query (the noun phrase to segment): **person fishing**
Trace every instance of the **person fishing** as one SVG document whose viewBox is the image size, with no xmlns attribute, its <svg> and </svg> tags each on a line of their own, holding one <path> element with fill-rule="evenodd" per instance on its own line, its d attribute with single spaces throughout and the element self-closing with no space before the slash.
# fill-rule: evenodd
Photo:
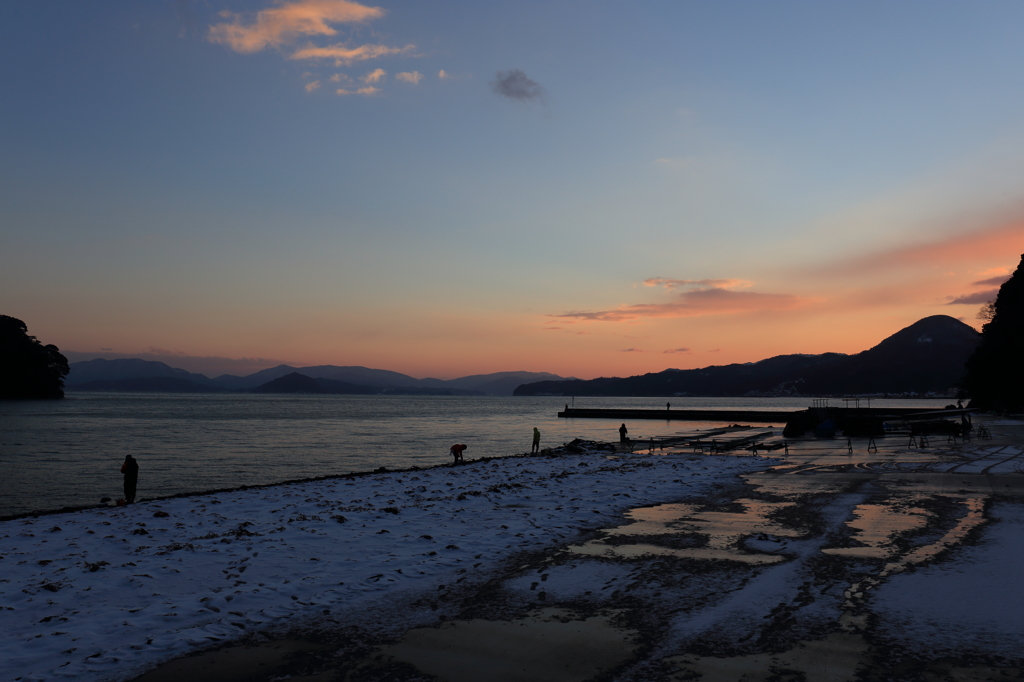
<svg viewBox="0 0 1024 682">
<path fill-rule="evenodd" d="M 533 431 L 533 437 L 531 454 L 534 453 L 538 453 L 540 448 L 539 449 L 541 435 L 538 428 L 534 426 Z"/>
<path fill-rule="evenodd" d="M 126 503 L 134 503 L 136 493 L 138 477 L 139 465 L 132 455 L 126 455 L 125 459 L 120 471 L 124 476 L 123 488 Z"/>
<path fill-rule="evenodd" d="M 620 437 L 620 443 L 624 443 L 628 442 L 627 436 L 628 430 L 625 424 L 623 423 L 618 430 Z"/>
</svg>

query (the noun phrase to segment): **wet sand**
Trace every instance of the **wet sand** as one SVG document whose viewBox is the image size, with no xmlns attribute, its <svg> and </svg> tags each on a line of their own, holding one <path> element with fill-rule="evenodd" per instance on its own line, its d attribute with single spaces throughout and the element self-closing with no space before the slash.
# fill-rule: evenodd
<svg viewBox="0 0 1024 682">
<path fill-rule="evenodd" d="M 173 661 L 137 679 L 152 682 L 183 676 L 198 680 L 367 680 L 622 681 L 729 680 L 1000 680 L 1024 678 L 1024 632 L 1013 625 L 1021 592 L 1016 571 L 983 561 L 986 552 L 1024 553 L 1013 539 L 1024 531 L 1024 424 L 989 419 L 993 438 L 962 443 L 935 438 L 923 449 L 902 436 L 877 439 L 878 452 L 868 452 L 866 440 L 854 440 L 851 455 L 846 439 L 797 441 L 770 470 L 745 476 L 713 494 L 630 510 L 618 524 L 590 533 L 581 541 L 517 556 L 500 572 L 451 591 L 440 605 L 432 594 L 420 599 L 438 610 L 435 624 L 383 636 L 353 626 L 341 632 L 321 629 L 255 636 L 245 643 Z M 920 588 L 923 580 L 963 587 L 966 595 L 978 584 L 1006 599 L 957 601 L 958 593 L 931 593 Z M 932 627 L 959 632 L 950 642 L 931 633 Z"/>
</svg>

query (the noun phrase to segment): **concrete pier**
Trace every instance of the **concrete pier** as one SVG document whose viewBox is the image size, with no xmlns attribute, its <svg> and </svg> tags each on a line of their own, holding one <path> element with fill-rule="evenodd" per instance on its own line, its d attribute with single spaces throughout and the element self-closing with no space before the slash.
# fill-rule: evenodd
<svg viewBox="0 0 1024 682">
<path fill-rule="evenodd" d="M 811 412 L 814 408 L 790 411 L 721 410 L 638 409 L 569 408 L 557 413 L 558 418 L 587 418 L 629 420 L 673 420 L 771 423 L 784 424 L 795 416 Z M 922 413 L 922 409 L 902 408 L 827 408 L 829 417 L 839 413 L 855 414 L 859 416 L 898 416 Z"/>
</svg>

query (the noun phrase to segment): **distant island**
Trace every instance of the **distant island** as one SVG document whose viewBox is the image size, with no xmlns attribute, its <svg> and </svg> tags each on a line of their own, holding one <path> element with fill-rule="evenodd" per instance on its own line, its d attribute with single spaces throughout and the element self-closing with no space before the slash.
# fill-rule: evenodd
<svg viewBox="0 0 1024 682">
<path fill-rule="evenodd" d="M 967 324 L 949 316 L 939 315 L 925 318 L 894 334 L 870 349 L 854 355 L 835 353 L 782 355 L 756 362 L 685 370 L 675 369 L 624 378 L 601 378 L 590 380 L 546 381 L 524 384 L 514 391 L 517 396 L 555 395 L 560 396 L 695 396 L 718 397 L 743 396 L 794 396 L 880 394 L 954 395 L 965 374 L 965 363 L 978 346 L 982 335 Z"/>
</svg>

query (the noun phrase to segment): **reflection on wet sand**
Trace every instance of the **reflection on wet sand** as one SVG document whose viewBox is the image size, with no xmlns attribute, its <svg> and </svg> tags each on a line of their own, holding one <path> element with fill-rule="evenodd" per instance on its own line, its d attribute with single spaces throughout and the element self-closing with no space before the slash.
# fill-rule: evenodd
<svg viewBox="0 0 1024 682">
<path fill-rule="evenodd" d="M 837 521 L 847 532 L 831 534 L 812 553 L 846 562 L 847 584 L 839 577 L 839 597 L 831 631 L 821 637 L 792 642 L 787 650 L 731 656 L 667 655 L 660 660 L 676 669 L 667 679 L 756 680 L 791 679 L 836 680 L 869 679 L 881 653 L 868 642 L 871 629 L 870 594 L 890 576 L 927 562 L 962 543 L 971 531 L 985 523 L 986 502 L 994 496 L 1024 497 L 1024 475 L 1014 472 L 996 476 L 958 473 L 957 468 L 965 466 L 965 450 L 894 449 L 850 455 L 844 450 L 820 451 L 828 447 L 814 443 L 815 453 L 792 448 L 787 463 L 744 478 L 751 492 L 726 504 L 727 512 L 692 504 L 669 504 L 629 511 L 622 526 L 605 530 L 599 538 L 567 548 L 571 553 L 609 558 L 655 556 L 726 560 L 776 570 L 770 564 L 799 563 L 808 556 L 794 549 L 809 537 L 809 531 L 786 524 L 798 521 L 820 499 L 840 500 L 843 493 L 852 493 L 850 506 Z M 1004 463 L 1017 456 L 1002 445 L 997 453 L 990 447 L 969 451 L 967 456 L 985 465 Z M 686 649 L 712 631 L 698 628 L 705 618 L 684 616 L 680 622 L 693 631 L 693 641 L 683 639 L 673 646 Z M 974 679 L 975 670 L 950 661 L 935 668 L 950 679 Z M 703 538 L 704 546 L 678 548 L 672 537 Z M 808 566 L 810 582 L 826 584 L 835 578 L 814 578 Z"/>
<path fill-rule="evenodd" d="M 861 504 L 853 510 L 854 518 L 845 524 L 857 532 L 853 539 L 862 545 L 851 547 L 825 548 L 820 550 L 825 554 L 858 558 L 886 558 L 897 550 L 892 543 L 894 538 L 900 534 L 924 528 L 933 515 L 923 509 L 889 504 Z"/>
<path fill-rule="evenodd" d="M 673 556 L 682 558 L 731 560 L 754 565 L 778 563 L 784 560 L 784 556 L 767 553 L 752 553 L 741 548 L 741 540 L 755 534 L 793 538 L 800 537 L 800 532 L 771 521 L 768 517 L 777 509 L 792 506 L 793 502 L 770 502 L 743 498 L 733 501 L 744 508 L 742 512 L 699 511 L 700 506 L 681 504 L 669 504 L 630 510 L 625 514 L 630 523 L 604 531 L 604 537 L 566 548 L 569 552 L 610 557 L 634 557 L 646 555 Z M 674 533 L 696 534 L 706 537 L 707 545 L 699 547 L 672 548 L 650 543 L 609 543 L 617 536 L 669 536 Z"/>
</svg>

